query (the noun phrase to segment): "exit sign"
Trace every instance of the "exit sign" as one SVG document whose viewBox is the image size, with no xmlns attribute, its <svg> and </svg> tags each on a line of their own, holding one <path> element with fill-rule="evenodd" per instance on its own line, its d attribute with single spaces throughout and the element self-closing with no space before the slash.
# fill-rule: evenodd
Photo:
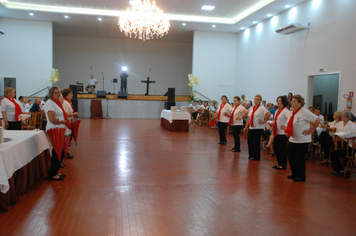
<svg viewBox="0 0 356 236">
<path fill-rule="evenodd" d="M 353 97 L 354 93 L 353 92 L 349 92 L 349 97 Z"/>
</svg>

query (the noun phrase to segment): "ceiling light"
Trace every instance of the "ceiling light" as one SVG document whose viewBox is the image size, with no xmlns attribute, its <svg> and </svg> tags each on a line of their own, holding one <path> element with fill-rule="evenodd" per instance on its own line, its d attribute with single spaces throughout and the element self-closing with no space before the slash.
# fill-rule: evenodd
<svg viewBox="0 0 356 236">
<path fill-rule="evenodd" d="M 182 23 L 183 26 L 186 26 L 186 23 Z"/>
<path fill-rule="evenodd" d="M 154 0 L 152 3 L 148 0 L 138 0 L 140 1 L 135 1 L 134 5 L 128 9 L 125 15 L 120 17 L 118 24 L 121 32 L 124 32 L 125 35 L 131 38 L 132 37 L 140 39 L 144 41 L 147 40 L 155 38 L 161 38 L 168 33 L 170 27 L 170 23 L 168 19 L 163 15 L 163 11 L 159 9 L 156 5 Z"/>
<path fill-rule="evenodd" d="M 217 27 L 215 26 L 217 25 L 212 25 L 213 28 Z"/>
<path fill-rule="evenodd" d="M 269 17 L 273 15 L 271 14 L 266 15 Z"/>
<path fill-rule="evenodd" d="M 246 27 L 241 27 L 241 30 L 244 30 L 245 28 Z"/>
<path fill-rule="evenodd" d="M 253 21 L 253 24 L 256 24 L 257 22 L 258 21 Z"/>
<path fill-rule="evenodd" d="M 285 8 L 289 8 L 291 6 L 289 5 L 285 5 Z"/>
<path fill-rule="evenodd" d="M 133 0 L 129 1 L 130 6 L 131 5 L 135 5 L 133 4 L 137 1 L 136 0 Z"/>
<path fill-rule="evenodd" d="M 33 13 L 29 13 L 30 17 L 31 16 L 35 15 Z"/>
<path fill-rule="evenodd" d="M 216 8 L 215 7 L 215 6 L 204 5 L 201 9 L 204 10 L 210 10 L 210 11 Z"/>
<path fill-rule="evenodd" d="M 63 16 L 67 19 L 70 17 L 67 15 Z"/>
<path fill-rule="evenodd" d="M 98 21 L 102 21 L 102 17 L 101 19 L 99 16 Z"/>
</svg>

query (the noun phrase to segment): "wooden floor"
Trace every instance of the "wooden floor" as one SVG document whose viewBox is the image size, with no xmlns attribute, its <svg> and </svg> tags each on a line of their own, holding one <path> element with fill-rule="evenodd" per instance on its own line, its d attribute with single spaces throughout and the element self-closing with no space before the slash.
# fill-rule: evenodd
<svg viewBox="0 0 356 236">
<path fill-rule="evenodd" d="M 82 120 L 78 146 L 72 145 L 70 152 L 75 155 L 75 159 L 66 161 L 67 166 L 60 171 L 67 176 L 64 181 L 44 181 L 26 195 L 6 213 L 0 214 L 0 235 L 151 235 L 155 236 L 164 235 L 346 235 L 356 235 L 356 173 L 349 179 L 331 175 L 332 169 L 330 165 L 324 166 L 319 164 L 319 160 L 307 160 L 307 182 L 298 184 L 286 178 L 291 169 L 279 170 L 271 169 L 276 160 L 264 151 L 260 162 L 248 161 L 246 140 L 242 139 L 242 153 L 230 153 L 233 137 L 228 135 L 228 145 L 219 147 L 217 130 L 191 125 L 190 133 L 173 133 L 160 128 L 160 120 L 134 120 L 112 119 L 110 120 Z"/>
</svg>

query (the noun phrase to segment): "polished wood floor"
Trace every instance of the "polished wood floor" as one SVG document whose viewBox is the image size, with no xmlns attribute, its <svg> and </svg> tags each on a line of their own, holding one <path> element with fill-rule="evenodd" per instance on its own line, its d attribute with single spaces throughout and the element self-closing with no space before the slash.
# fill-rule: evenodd
<svg viewBox="0 0 356 236">
<path fill-rule="evenodd" d="M 307 160 L 307 182 L 297 183 L 286 178 L 291 170 L 274 170 L 275 158 L 264 151 L 260 162 L 248 161 L 246 140 L 242 139 L 242 153 L 230 153 L 233 137 L 228 135 L 228 145 L 219 147 L 217 130 L 191 125 L 189 133 L 173 133 L 160 128 L 160 120 L 134 120 L 112 119 L 110 120 L 82 120 L 78 145 L 72 145 L 70 152 L 75 155 L 75 159 L 66 161 L 67 166 L 60 171 L 67 175 L 64 181 L 45 181 L 40 183 L 6 213 L 0 214 L 0 235 L 161 235 L 346 235 L 356 235 L 356 173 L 349 179 L 331 175 L 332 169 L 330 165 L 321 165 L 318 160 Z"/>
</svg>

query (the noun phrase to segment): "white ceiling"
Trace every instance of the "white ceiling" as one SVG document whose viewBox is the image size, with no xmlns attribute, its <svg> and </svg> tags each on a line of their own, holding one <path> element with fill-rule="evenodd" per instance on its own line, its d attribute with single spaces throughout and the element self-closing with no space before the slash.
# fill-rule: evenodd
<svg viewBox="0 0 356 236">
<path fill-rule="evenodd" d="M 294 6 L 306 0 L 276 0 L 251 14 L 234 24 L 223 24 L 215 23 L 215 19 L 231 19 L 244 12 L 262 0 L 157 0 L 156 5 L 163 10 L 165 14 L 169 14 L 178 20 L 170 20 L 171 26 L 169 33 L 160 40 L 183 41 L 192 41 L 193 37 L 193 31 L 198 30 L 203 31 L 226 32 L 237 32 L 241 31 L 241 27 L 249 27 L 253 25 L 253 21 L 259 22 L 268 18 L 267 14 L 274 15 L 286 10 L 285 5 Z M 0 4 L 0 17 L 30 20 L 50 21 L 53 22 L 53 27 L 54 35 L 93 37 L 109 37 L 122 38 L 127 37 L 118 29 L 118 16 L 108 16 L 77 14 L 37 11 L 8 9 L 4 5 Z M 125 11 L 129 6 L 129 0 L 94 0 L 4 0 L 11 2 L 36 4 L 48 6 L 87 8 L 121 11 Z M 189 16 L 209 18 L 210 22 L 205 23 L 186 21 L 184 17 L 189 17 Z M 214 11 L 204 11 L 200 9 L 204 5 L 215 5 Z M 31 11 L 35 14 L 32 16 L 28 15 Z M 102 17 L 102 21 L 98 21 L 98 17 Z M 69 15 L 68 20 L 63 16 Z M 211 28 L 214 23 L 216 28 Z M 181 25 L 184 22 L 186 26 Z"/>
</svg>

